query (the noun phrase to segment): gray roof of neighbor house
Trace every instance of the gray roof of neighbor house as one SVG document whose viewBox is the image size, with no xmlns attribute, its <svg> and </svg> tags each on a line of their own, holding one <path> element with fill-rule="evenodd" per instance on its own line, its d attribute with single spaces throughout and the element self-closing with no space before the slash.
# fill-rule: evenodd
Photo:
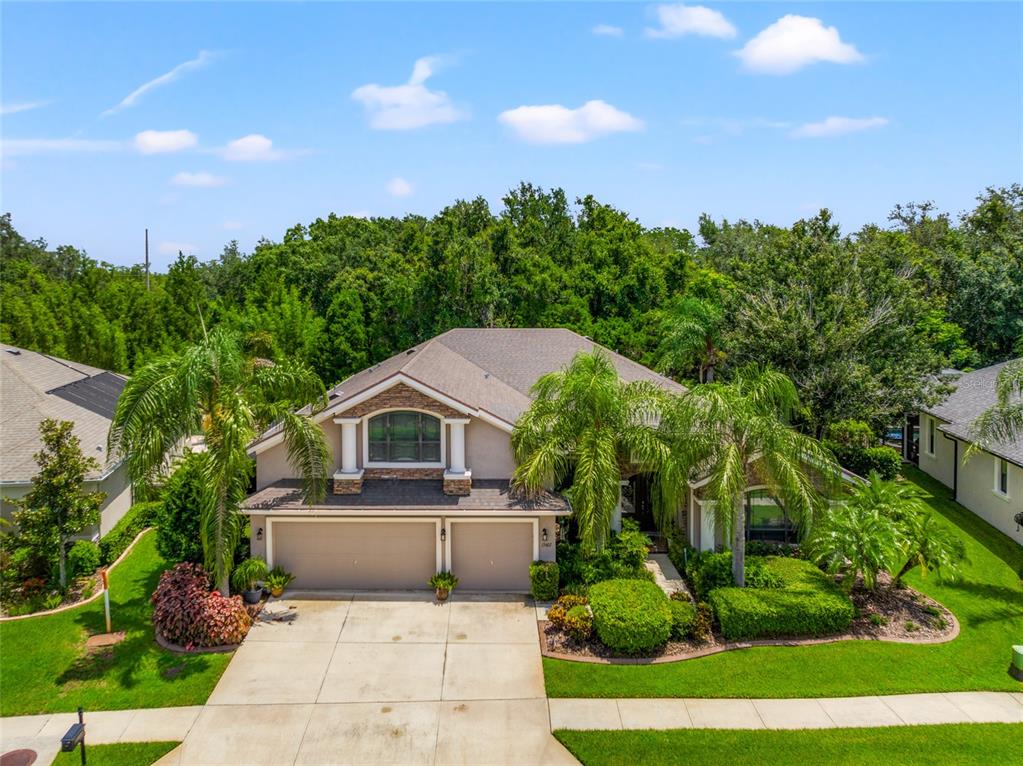
<svg viewBox="0 0 1023 766">
<path fill-rule="evenodd" d="M 451 330 L 357 373 L 337 385 L 328 392 L 328 411 L 337 410 L 345 401 L 400 373 L 475 410 L 485 411 L 511 426 L 530 405 L 530 388 L 542 375 L 566 367 L 576 354 L 604 347 L 567 329 L 553 328 L 461 328 Z M 606 349 L 623 381 L 645 380 L 671 391 L 684 391 L 681 385 L 617 353 Z M 255 445 L 279 432 L 279 426 L 264 432 Z"/>
<path fill-rule="evenodd" d="M 248 497 L 241 506 L 248 514 L 276 513 L 295 511 L 307 516 L 310 510 L 321 510 L 333 512 L 378 512 L 382 510 L 405 512 L 429 511 L 434 513 L 487 512 L 505 515 L 509 512 L 566 514 L 571 511 L 566 499 L 546 492 L 534 499 L 528 499 L 510 491 L 508 480 L 473 480 L 470 494 L 463 496 L 446 495 L 443 491 L 443 482 L 439 480 L 376 480 L 366 482 L 359 495 L 339 495 L 329 494 L 319 503 L 305 504 L 302 498 L 301 481 L 296 479 L 282 479 Z"/>
<path fill-rule="evenodd" d="M 953 382 L 955 389 L 952 394 L 939 405 L 923 408 L 923 411 L 945 422 L 938 427 L 951 436 L 967 441 L 973 441 L 972 426 L 978 417 L 997 403 L 995 386 L 999 372 L 1006 366 L 1007 361 L 967 373 L 961 373 Z M 984 445 L 985 450 L 1019 465 L 1023 465 L 1023 435 L 1012 441 L 999 441 Z"/>
<path fill-rule="evenodd" d="M 39 425 L 46 418 L 75 422 L 74 433 L 80 440 L 83 453 L 96 459 L 101 468 L 87 476 L 92 480 L 101 478 L 117 467 L 118 461 L 107 462 L 107 435 L 117 400 L 127 380 L 121 375 L 97 368 L 6 345 L 0 344 L 0 484 L 27 484 L 38 471 L 34 456 L 41 446 Z"/>
</svg>

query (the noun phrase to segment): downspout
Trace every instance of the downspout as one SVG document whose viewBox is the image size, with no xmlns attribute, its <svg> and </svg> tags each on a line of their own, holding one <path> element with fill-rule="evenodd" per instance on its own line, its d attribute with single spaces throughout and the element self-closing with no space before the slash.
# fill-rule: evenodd
<svg viewBox="0 0 1023 766">
<path fill-rule="evenodd" d="M 958 440 L 950 436 L 942 430 L 943 437 L 951 441 L 954 446 L 953 481 L 953 500 L 958 501 Z"/>
</svg>

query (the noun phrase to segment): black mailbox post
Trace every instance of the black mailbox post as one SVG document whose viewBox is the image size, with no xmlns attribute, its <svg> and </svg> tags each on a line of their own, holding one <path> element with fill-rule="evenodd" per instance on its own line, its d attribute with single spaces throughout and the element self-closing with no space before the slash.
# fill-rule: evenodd
<svg viewBox="0 0 1023 766">
<path fill-rule="evenodd" d="M 78 711 L 79 722 L 71 726 L 62 738 L 61 743 L 61 748 L 62 752 L 73 752 L 76 748 L 80 747 L 82 766 L 86 766 L 85 728 L 83 712 L 83 708 L 79 706 Z"/>
</svg>

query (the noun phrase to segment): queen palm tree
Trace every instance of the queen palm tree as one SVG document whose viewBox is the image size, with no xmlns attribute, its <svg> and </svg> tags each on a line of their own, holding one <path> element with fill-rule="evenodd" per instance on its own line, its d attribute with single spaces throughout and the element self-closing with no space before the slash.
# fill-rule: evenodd
<svg viewBox="0 0 1023 766">
<path fill-rule="evenodd" d="M 831 453 L 812 438 L 797 431 L 788 424 L 800 406 L 795 386 L 789 378 L 778 372 L 752 365 L 739 369 L 731 383 L 704 383 L 675 398 L 660 426 L 678 463 L 694 474 L 707 477 L 705 496 L 712 501 L 715 526 L 731 541 L 733 577 L 738 587 L 745 585 L 745 494 L 752 483 L 764 484 L 771 496 L 777 499 L 789 515 L 807 530 L 825 503 L 822 491 L 833 487 L 840 472 Z"/>
<path fill-rule="evenodd" d="M 1010 442 L 1023 435 L 1023 359 L 1016 359 L 1007 363 L 999 372 L 996 382 L 997 403 L 977 418 L 972 427 L 975 439 L 966 453 L 968 457 L 984 445 L 996 441 Z"/>
<path fill-rule="evenodd" d="M 303 493 L 308 502 L 324 497 L 330 454 L 322 429 L 295 408 L 312 401 L 317 407 L 324 399 L 324 385 L 308 367 L 291 361 L 272 362 L 245 354 L 238 333 L 217 328 L 200 342 L 177 353 L 154 360 L 130 377 L 119 399 L 109 435 L 110 449 L 125 457 L 130 478 L 137 487 L 152 487 L 168 471 L 187 437 L 202 434 L 208 458 L 204 461 L 201 516 L 201 536 L 206 567 L 216 585 L 226 594 L 235 549 L 242 529 L 238 507 L 247 490 L 253 464 L 247 452 L 248 444 L 271 423 L 280 424 L 290 463 L 303 479 Z"/>
<path fill-rule="evenodd" d="M 591 353 L 579 353 L 566 369 L 541 376 L 531 391 L 535 401 L 516 423 L 511 440 L 519 464 L 513 478 L 513 486 L 532 495 L 570 483 L 567 492 L 586 552 L 600 551 L 606 541 L 618 501 L 622 477 L 641 471 L 651 472 L 659 503 L 672 508 L 686 477 L 678 472 L 669 446 L 661 439 L 656 422 L 669 397 L 663 390 L 646 381 L 622 382 L 608 354 L 599 349 Z"/>
</svg>

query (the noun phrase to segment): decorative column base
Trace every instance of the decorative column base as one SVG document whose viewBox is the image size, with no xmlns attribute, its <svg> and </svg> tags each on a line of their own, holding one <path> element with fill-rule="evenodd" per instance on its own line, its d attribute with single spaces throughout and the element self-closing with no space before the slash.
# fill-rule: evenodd
<svg viewBox="0 0 1023 766">
<path fill-rule="evenodd" d="M 363 470 L 352 473 L 339 472 L 333 473 L 333 494 L 338 495 L 356 495 L 361 494 L 363 482 Z"/>
<path fill-rule="evenodd" d="M 443 479 L 443 491 L 445 495 L 460 496 L 466 496 L 470 494 L 471 490 L 471 471 L 467 470 L 460 473 L 445 472 Z"/>
</svg>

